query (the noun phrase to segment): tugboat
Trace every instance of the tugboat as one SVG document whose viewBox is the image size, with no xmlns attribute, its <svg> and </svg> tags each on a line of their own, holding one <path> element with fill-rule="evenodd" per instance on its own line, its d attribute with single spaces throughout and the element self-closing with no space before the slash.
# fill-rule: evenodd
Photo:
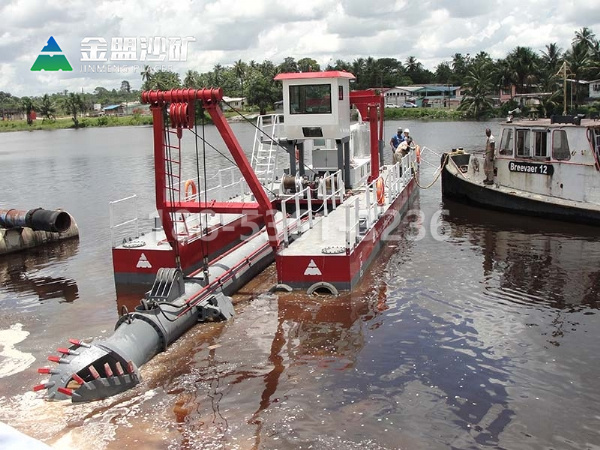
<svg viewBox="0 0 600 450">
<path fill-rule="evenodd" d="M 419 169 L 415 152 L 410 152 L 392 166 L 382 166 L 384 96 L 370 91 L 349 91 L 349 81 L 355 77 L 347 72 L 330 72 L 280 74 L 275 78 L 284 85 L 284 114 L 259 118 L 254 152 L 249 162 L 219 107 L 224 95 L 221 89 L 183 89 L 143 92 L 142 101 L 149 104 L 153 114 L 156 198 L 162 229 L 146 235 L 137 234 L 113 250 L 116 279 L 122 260 L 137 261 L 131 273 L 147 275 L 157 261 L 161 264 L 151 288 L 133 312 L 124 307 L 112 337 L 85 342 L 71 338 L 69 347 L 56 349 L 58 353 L 47 358 L 58 366 L 40 368 L 39 373 L 51 375 L 48 380 L 34 387 L 34 391 L 45 391 L 48 399 L 71 399 L 74 403 L 98 400 L 126 391 L 141 382 L 139 368 L 199 322 L 233 317 L 234 310 L 229 297 L 275 259 L 277 269 L 277 289 L 307 289 L 308 293 L 323 291 L 335 294 L 341 289 L 352 289 L 359 281 L 416 194 L 416 177 Z M 194 117 L 197 105 L 210 115 L 243 179 L 237 187 L 239 193 L 225 200 L 210 198 L 206 176 L 192 187 L 182 163 L 180 146 L 185 129 L 199 139 Z M 279 175 L 276 168 L 276 148 L 283 149 L 289 160 L 289 168 Z M 351 125 L 351 104 L 357 107 L 359 120 Z M 166 255 L 161 261 L 151 259 L 159 253 Z M 197 220 L 194 232 L 190 233 L 191 220 Z M 157 240 L 161 232 L 165 242 Z"/>
<path fill-rule="evenodd" d="M 550 119 L 521 120 L 509 121 L 502 124 L 500 145 L 496 145 L 494 161 L 494 183 L 485 185 L 484 160 L 481 155 L 467 153 L 458 148 L 442 155 L 442 196 L 473 204 L 481 207 L 547 218 L 594 225 L 600 225 L 600 122 L 578 116 L 554 116 Z"/>
</svg>

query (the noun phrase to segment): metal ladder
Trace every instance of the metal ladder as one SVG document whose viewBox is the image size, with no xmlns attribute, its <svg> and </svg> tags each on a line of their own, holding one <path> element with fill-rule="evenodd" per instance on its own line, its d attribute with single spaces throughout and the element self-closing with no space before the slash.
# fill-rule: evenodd
<svg viewBox="0 0 600 450">
<path fill-rule="evenodd" d="M 273 186 L 275 181 L 277 166 L 277 150 L 281 132 L 283 125 L 283 114 L 270 114 L 272 115 L 259 116 L 257 120 L 257 127 L 255 135 L 251 160 L 251 165 L 259 181 L 269 192 L 273 192 Z"/>
<path fill-rule="evenodd" d="M 166 191 L 166 199 L 178 202 L 182 202 L 182 189 L 181 185 L 182 181 L 181 166 L 181 151 L 180 140 L 176 131 L 169 129 L 166 132 L 169 139 L 165 139 L 164 157 L 166 183 L 165 187 Z M 188 236 L 189 232 L 186 221 L 186 215 L 179 213 L 172 213 L 171 216 L 175 230 L 175 234 L 179 240 Z"/>
</svg>

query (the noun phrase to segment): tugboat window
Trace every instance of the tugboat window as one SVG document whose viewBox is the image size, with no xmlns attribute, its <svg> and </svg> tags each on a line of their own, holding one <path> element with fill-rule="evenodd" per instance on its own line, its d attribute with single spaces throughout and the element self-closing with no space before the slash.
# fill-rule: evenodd
<svg viewBox="0 0 600 450">
<path fill-rule="evenodd" d="M 317 85 L 294 85 L 289 87 L 290 109 L 290 114 L 331 114 L 332 110 L 331 95 L 331 84 L 319 84 Z"/>
<path fill-rule="evenodd" d="M 531 150 L 530 145 L 529 130 L 516 130 L 516 146 L 517 150 L 516 152 L 517 156 L 522 157 L 531 157 Z"/>
<path fill-rule="evenodd" d="M 499 154 L 504 155 L 513 156 L 513 128 L 508 128 L 503 130 L 500 147 Z"/>
<path fill-rule="evenodd" d="M 569 160 L 571 157 L 569 146 L 565 130 L 556 130 L 553 132 L 552 147 L 552 155 L 555 160 Z"/>
<path fill-rule="evenodd" d="M 539 157 L 547 157 L 547 131 L 534 131 L 534 146 L 535 144 L 534 152 L 534 156 Z"/>
</svg>

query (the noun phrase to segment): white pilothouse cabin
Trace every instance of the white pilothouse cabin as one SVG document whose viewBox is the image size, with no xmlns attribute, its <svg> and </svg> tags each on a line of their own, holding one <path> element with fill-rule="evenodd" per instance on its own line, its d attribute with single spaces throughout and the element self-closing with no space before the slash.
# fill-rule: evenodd
<svg viewBox="0 0 600 450">
<path fill-rule="evenodd" d="M 599 225 L 600 221 L 600 122 L 579 117 L 556 116 L 551 119 L 519 120 L 503 123 L 500 136 L 496 137 L 494 165 L 494 185 L 483 185 L 485 177 L 483 155 L 469 154 L 455 150 L 442 160 L 445 165 L 442 175 L 442 193 L 446 197 L 464 200 L 477 205 L 496 209 L 550 218 Z"/>
</svg>

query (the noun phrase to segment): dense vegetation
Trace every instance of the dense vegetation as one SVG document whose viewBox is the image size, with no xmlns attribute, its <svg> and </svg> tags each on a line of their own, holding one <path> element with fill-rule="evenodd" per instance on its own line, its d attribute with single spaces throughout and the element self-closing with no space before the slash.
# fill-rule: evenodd
<svg viewBox="0 0 600 450">
<path fill-rule="evenodd" d="M 440 63 L 433 72 L 427 69 L 413 56 L 409 56 L 404 63 L 394 58 L 359 58 L 350 63 L 339 59 L 323 68 L 312 58 L 304 58 L 297 61 L 290 56 L 277 66 L 267 59 L 261 63 L 237 61 L 229 67 L 218 64 L 207 74 L 188 69 L 182 80 L 178 73 L 167 71 L 153 72 L 147 65 L 141 74 L 143 84 L 142 89 L 167 89 L 179 87 L 221 86 L 228 97 L 246 97 L 249 107 L 263 113 L 282 97 L 280 87 L 272 78 L 278 73 L 329 70 L 346 70 L 357 76 L 352 89 L 380 88 L 435 83 L 463 87 L 464 98 L 459 108 L 461 115 L 476 118 L 504 114 L 518 105 L 514 102 L 505 104 L 499 109 L 494 107 L 494 100 L 501 90 L 516 86 L 516 94 L 547 93 L 541 99 L 538 113 L 545 116 L 563 111 L 563 68 L 572 82 L 568 83 L 569 98 L 573 103 L 573 112 L 580 110 L 588 91 L 588 85 L 580 82 L 600 79 L 600 43 L 590 28 L 583 28 L 575 34 L 570 48 L 563 50 L 555 43 L 550 43 L 538 54 L 528 47 L 518 46 L 504 58 L 494 60 L 484 50 L 475 55 L 456 53 L 451 60 Z M 0 91 L 0 115 L 10 111 L 28 112 L 33 109 L 46 121 L 52 121 L 57 114 L 70 116 L 74 127 L 85 124 L 81 116 L 92 109 L 94 102 L 104 105 L 138 100 L 140 91 L 131 90 L 129 81 L 124 80 L 118 90 L 97 87 L 93 93 L 85 94 L 62 92 L 35 98 L 26 97 L 18 98 Z M 417 117 L 431 114 L 412 110 L 408 111 L 390 111 L 391 115 Z"/>
</svg>

